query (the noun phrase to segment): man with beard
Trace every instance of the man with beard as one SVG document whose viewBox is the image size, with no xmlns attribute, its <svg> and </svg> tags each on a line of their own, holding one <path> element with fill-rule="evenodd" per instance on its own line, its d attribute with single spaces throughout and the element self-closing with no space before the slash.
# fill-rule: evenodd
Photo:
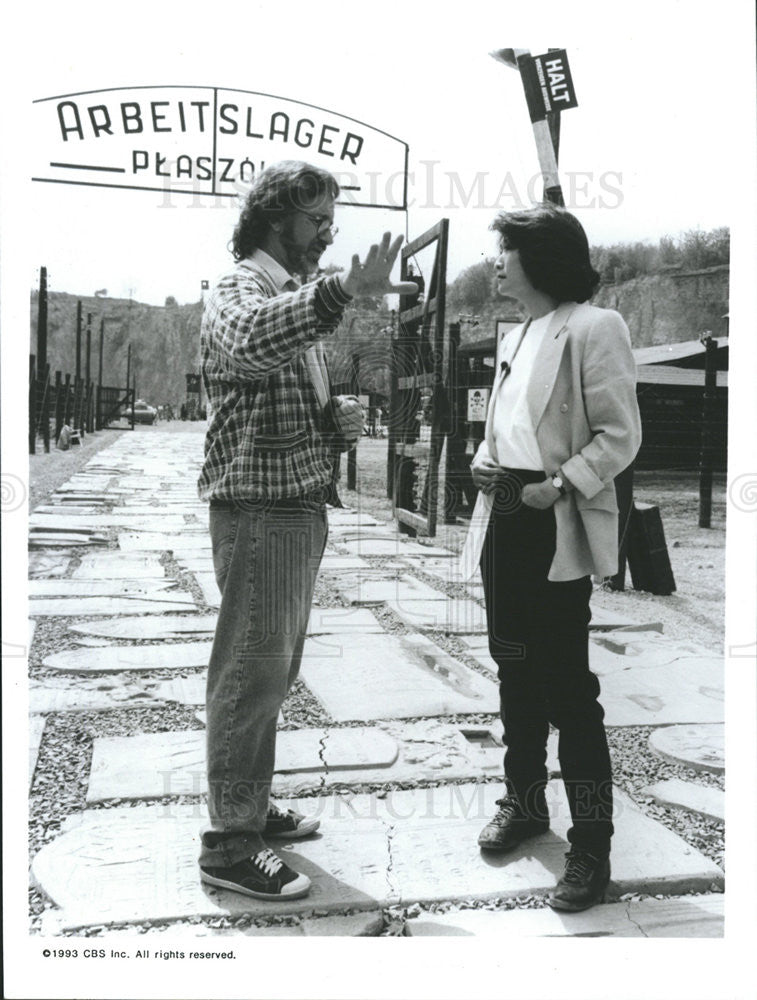
<svg viewBox="0 0 757 1000">
<path fill-rule="evenodd" d="M 271 837 L 300 838 L 315 832 L 320 822 L 276 806 L 268 797 L 274 768 L 277 718 L 283 702 L 298 674 L 317 572 L 327 538 L 326 502 L 340 505 L 334 486 L 338 453 L 352 446 L 362 434 L 363 410 L 355 396 L 333 397 L 330 392 L 322 341 L 334 333 L 351 298 L 357 294 L 415 293 L 414 283 L 393 286 L 388 280 L 403 237 L 392 242 L 389 232 L 361 259 L 356 253 L 347 276 L 326 276 L 301 284 L 298 278 L 312 274 L 337 232 L 332 220 L 339 186 L 330 173 L 302 162 L 284 160 L 259 174 L 247 197 L 231 243 L 237 267 L 220 280 L 207 301 L 201 332 L 202 372 L 209 406 L 209 421 L 198 495 L 211 503 L 209 519 L 215 572 L 222 599 L 209 666 L 207 689 L 207 754 L 209 822 L 201 833 L 201 881 L 267 900 L 298 898 L 310 890 L 310 878 L 294 871 L 265 844 Z"/>
</svg>

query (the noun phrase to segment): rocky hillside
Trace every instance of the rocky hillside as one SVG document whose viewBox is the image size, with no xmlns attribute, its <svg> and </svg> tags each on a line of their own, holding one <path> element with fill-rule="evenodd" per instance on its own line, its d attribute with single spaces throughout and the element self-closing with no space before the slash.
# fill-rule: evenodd
<svg viewBox="0 0 757 1000">
<path fill-rule="evenodd" d="M 623 315 L 629 327 L 634 347 L 639 347 L 697 339 L 707 329 L 717 337 L 726 333 L 726 322 L 723 318 L 728 311 L 729 293 L 729 269 L 727 264 L 701 270 L 644 276 L 617 284 L 602 284 L 593 300 L 596 305 L 617 310 Z"/>
<path fill-rule="evenodd" d="M 81 362 L 83 376 L 86 362 L 86 336 L 87 314 L 91 314 L 91 378 L 97 382 L 101 318 L 105 318 L 103 384 L 113 386 L 124 386 L 126 377 L 128 343 L 132 345 L 132 375 L 136 374 L 137 395 L 155 405 L 170 403 L 175 407 L 185 399 L 185 374 L 199 371 L 199 336 L 201 313 L 201 304 L 151 306 L 130 300 L 81 296 L 52 291 L 48 298 L 48 360 L 53 374 L 57 370 L 74 375 L 76 363 L 76 323 L 77 301 L 81 300 L 83 313 Z M 32 294 L 30 353 L 36 353 L 38 294 Z"/>
</svg>

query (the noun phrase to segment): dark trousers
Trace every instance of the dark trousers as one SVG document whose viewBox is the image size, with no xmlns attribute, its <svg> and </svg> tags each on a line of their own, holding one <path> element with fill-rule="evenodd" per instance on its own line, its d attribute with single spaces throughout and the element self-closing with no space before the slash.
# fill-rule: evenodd
<svg viewBox="0 0 757 1000">
<path fill-rule="evenodd" d="M 589 600 L 592 588 L 589 576 L 565 582 L 549 582 L 548 573 L 555 551 L 555 511 L 530 508 L 519 502 L 521 484 L 545 479 L 541 473 L 513 471 L 511 479 L 496 497 L 481 560 L 487 612 L 490 652 L 498 667 L 505 745 L 505 774 L 508 790 L 530 816 L 547 818 L 544 790 L 547 782 L 546 745 L 550 723 L 559 730 L 558 754 L 572 821 L 568 836 L 570 843 L 598 854 L 608 854 L 613 831 L 611 767 L 599 696 L 599 679 L 589 670 L 588 649 Z"/>
</svg>

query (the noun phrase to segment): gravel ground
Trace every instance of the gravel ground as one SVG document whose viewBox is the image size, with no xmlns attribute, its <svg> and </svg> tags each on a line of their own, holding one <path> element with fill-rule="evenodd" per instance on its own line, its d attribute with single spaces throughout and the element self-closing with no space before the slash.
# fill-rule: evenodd
<svg viewBox="0 0 757 1000">
<path fill-rule="evenodd" d="M 715 653 L 722 649 L 724 594 L 724 538 L 725 500 L 723 483 L 716 483 L 712 529 L 697 528 L 697 477 L 637 474 L 636 498 L 660 505 L 669 551 L 678 589 L 668 598 L 632 591 L 603 593 L 603 605 L 632 617 L 661 622 L 666 636 L 697 641 Z M 148 732 L 202 729 L 191 706 L 159 706 L 92 712 L 48 714 L 30 801 L 30 856 L 56 836 L 65 817 L 83 810 L 94 738 Z M 681 810 L 662 807 L 642 794 L 648 783 L 675 777 L 723 789 L 724 777 L 666 762 L 647 749 L 650 726 L 608 728 L 615 781 L 649 815 L 660 821 L 717 864 L 723 866 L 724 825 Z M 106 431 L 87 437 L 81 449 L 30 456 L 30 508 L 47 501 L 55 490 L 122 431 Z M 391 521 L 391 506 L 384 496 L 386 442 L 363 439 L 359 462 L 359 494 L 342 489 L 344 504 L 373 514 L 379 521 Z M 403 935 L 407 920 L 427 913 L 474 907 L 496 909 L 544 906 L 543 896 L 527 895 L 513 899 L 457 902 L 385 909 L 383 935 Z M 55 673 L 41 665 L 45 655 L 78 645 L 68 628 L 77 618 L 45 618 L 39 619 L 30 656 L 30 674 L 38 678 Z M 218 933 L 251 933 L 259 925 L 297 926 L 299 919 L 272 916 L 264 920 L 215 918 L 128 926 L 131 933 L 161 933 L 179 924 Z M 304 685 L 297 681 L 284 707 L 285 729 L 336 724 Z M 427 637 L 480 673 L 486 673 L 455 637 L 433 631 Z M 199 598 L 201 594 L 192 574 L 183 572 L 167 554 L 163 560 L 168 575 Z M 412 631 L 386 607 L 371 609 L 388 633 L 405 634 Z M 39 931 L 41 914 L 52 904 L 34 887 L 30 891 L 31 930 Z M 319 606 L 346 606 L 324 577 L 317 583 L 315 601 Z M 439 578 L 413 570 L 413 575 L 454 597 L 468 596 L 459 585 L 440 586 Z M 433 784 L 426 782 L 352 786 L 353 791 L 377 791 Z M 495 716 L 477 714 L 440 720 L 461 724 L 493 723 Z M 178 426 L 162 424 L 155 428 L 139 428 L 137 434 L 169 429 L 196 433 L 198 425 L 175 422 Z M 445 531 L 445 542 L 455 548 L 461 547 L 466 528 L 459 526 Z M 367 558 L 376 567 L 390 565 L 390 559 Z M 118 800 L 99 808 L 138 804 Z M 158 671 L 149 676 L 176 676 L 176 671 Z M 97 936 L 104 928 L 91 928 L 86 935 Z M 174 796 L 166 801 L 185 801 Z"/>
</svg>

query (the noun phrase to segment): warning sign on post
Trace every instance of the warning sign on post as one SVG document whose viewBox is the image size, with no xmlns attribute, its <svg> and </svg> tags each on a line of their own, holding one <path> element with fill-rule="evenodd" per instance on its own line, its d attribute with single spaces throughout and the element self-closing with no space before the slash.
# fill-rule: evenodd
<svg viewBox="0 0 757 1000">
<path fill-rule="evenodd" d="M 476 388 L 468 390 L 467 419 L 470 422 L 484 422 L 486 419 L 490 389 L 486 388 Z"/>
<path fill-rule="evenodd" d="M 577 100 L 569 67 L 566 50 L 555 50 L 532 58 L 544 106 L 546 112 L 557 112 L 578 106 Z"/>
</svg>

